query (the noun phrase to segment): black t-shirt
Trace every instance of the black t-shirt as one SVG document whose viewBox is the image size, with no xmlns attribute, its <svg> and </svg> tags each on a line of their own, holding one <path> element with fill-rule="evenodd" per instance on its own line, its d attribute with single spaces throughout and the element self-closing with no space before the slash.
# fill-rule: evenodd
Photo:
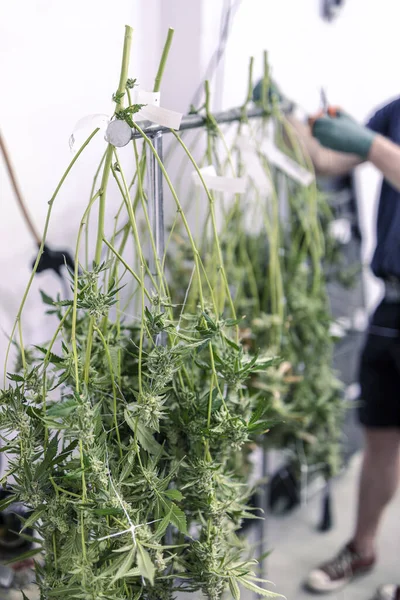
<svg viewBox="0 0 400 600">
<path fill-rule="evenodd" d="M 377 243 L 371 266 L 373 273 L 378 277 L 383 279 L 393 276 L 400 278 L 400 192 L 394 188 L 385 179 L 382 184 L 378 209 L 377 226 Z M 372 130 L 388 138 L 395 143 L 400 145 L 400 97 L 376 112 L 366 125 Z"/>
</svg>

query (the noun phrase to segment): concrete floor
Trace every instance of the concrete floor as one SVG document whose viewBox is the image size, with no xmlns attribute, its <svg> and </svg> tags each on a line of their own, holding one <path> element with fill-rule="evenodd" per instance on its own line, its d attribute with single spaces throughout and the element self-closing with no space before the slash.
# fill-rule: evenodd
<svg viewBox="0 0 400 600">
<path fill-rule="evenodd" d="M 270 539 L 268 545 L 274 550 L 269 559 L 268 568 L 268 578 L 275 583 L 275 590 L 285 596 L 289 600 L 309 600 L 317 597 L 302 590 L 302 583 L 309 570 L 336 553 L 348 540 L 352 532 L 356 502 L 356 489 L 361 457 L 359 453 L 351 461 L 349 467 L 343 475 L 335 481 L 333 488 L 334 528 L 329 533 L 320 533 L 316 529 L 321 513 L 321 499 L 317 496 L 304 507 L 296 511 L 287 517 L 270 519 L 269 531 Z M 387 511 L 379 537 L 378 547 L 379 561 L 374 571 L 367 576 L 356 581 L 343 590 L 329 595 L 330 600 L 369 600 L 374 594 L 378 586 L 385 583 L 400 583 L 400 499 L 399 494 Z"/>
<path fill-rule="evenodd" d="M 286 517 L 268 517 L 268 538 L 267 546 L 273 550 L 268 560 L 268 579 L 274 582 L 273 591 L 282 594 L 289 600 L 308 600 L 317 598 L 302 589 L 302 582 L 310 569 L 335 553 L 348 539 L 352 529 L 355 506 L 356 487 L 360 463 L 360 454 L 352 459 L 348 468 L 343 475 L 333 483 L 334 528 L 328 533 L 319 533 L 316 528 L 321 516 L 321 498 L 317 495 L 304 506 Z M 395 582 L 400 583 L 400 499 L 398 495 L 386 513 L 379 539 L 379 562 L 375 570 L 369 575 L 355 582 L 342 591 L 329 595 L 329 600 L 370 600 L 378 586 L 384 583 Z M 0 592 L 0 600 L 21 600 L 20 592 Z M 32 587 L 26 594 L 30 600 L 39 599 Z M 254 596 L 243 594 L 243 600 L 253 600 Z"/>
</svg>

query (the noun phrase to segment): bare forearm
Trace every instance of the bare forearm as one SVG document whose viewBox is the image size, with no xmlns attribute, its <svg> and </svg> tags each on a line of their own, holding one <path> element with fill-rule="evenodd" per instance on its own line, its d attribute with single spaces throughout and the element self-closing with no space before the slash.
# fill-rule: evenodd
<svg viewBox="0 0 400 600">
<path fill-rule="evenodd" d="M 381 171 L 386 180 L 390 182 L 391 185 L 400 191 L 400 146 L 394 143 L 381 135 L 377 135 L 373 142 L 367 159 L 377 168 Z"/>
<path fill-rule="evenodd" d="M 294 117 L 289 116 L 288 121 L 296 132 L 304 148 L 309 155 L 314 166 L 316 173 L 323 176 L 337 176 L 344 175 L 364 161 L 357 155 L 337 152 L 324 148 L 312 135 L 309 127 Z"/>
</svg>

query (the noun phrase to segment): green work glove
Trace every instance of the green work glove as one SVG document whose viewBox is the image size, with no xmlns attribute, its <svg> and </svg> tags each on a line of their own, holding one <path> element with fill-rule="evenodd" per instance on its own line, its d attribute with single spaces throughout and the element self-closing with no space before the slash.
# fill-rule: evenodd
<svg viewBox="0 0 400 600">
<path fill-rule="evenodd" d="M 293 111 L 294 108 L 294 104 L 284 96 L 280 89 L 274 81 L 274 80 L 269 81 L 268 94 L 268 101 L 271 107 L 275 100 L 280 106 L 284 105 L 285 112 L 289 113 Z M 256 103 L 260 103 L 262 99 L 262 86 L 263 80 L 261 79 L 256 85 L 253 90 L 253 101 Z"/>
<path fill-rule="evenodd" d="M 319 141 L 322 146 L 339 152 L 356 154 L 363 158 L 367 158 L 373 141 L 376 135 L 376 133 L 364 126 L 359 124 L 351 116 L 339 111 L 335 117 L 325 116 L 316 119 L 313 124 L 312 129 L 313 136 Z"/>
<path fill-rule="evenodd" d="M 274 96 L 279 103 L 283 100 L 283 95 L 274 81 L 270 81 L 268 88 L 268 100 L 271 104 Z M 263 80 L 261 79 L 256 85 L 253 90 L 253 102 L 260 102 L 262 98 L 262 88 Z"/>
</svg>

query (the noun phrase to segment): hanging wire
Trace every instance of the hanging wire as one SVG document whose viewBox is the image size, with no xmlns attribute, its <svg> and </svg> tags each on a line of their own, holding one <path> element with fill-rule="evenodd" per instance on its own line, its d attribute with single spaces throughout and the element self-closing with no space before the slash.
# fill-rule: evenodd
<svg viewBox="0 0 400 600">
<path fill-rule="evenodd" d="M 235 16 L 242 3 L 242 0 L 237 0 L 233 3 L 232 0 L 227 0 L 223 8 L 221 20 L 221 30 L 218 44 L 210 59 L 207 69 L 192 99 L 191 106 L 197 107 L 200 104 L 202 96 L 204 92 L 204 86 L 203 81 L 207 80 L 211 80 L 215 73 L 225 52 L 232 26 L 234 16 Z"/>
</svg>

